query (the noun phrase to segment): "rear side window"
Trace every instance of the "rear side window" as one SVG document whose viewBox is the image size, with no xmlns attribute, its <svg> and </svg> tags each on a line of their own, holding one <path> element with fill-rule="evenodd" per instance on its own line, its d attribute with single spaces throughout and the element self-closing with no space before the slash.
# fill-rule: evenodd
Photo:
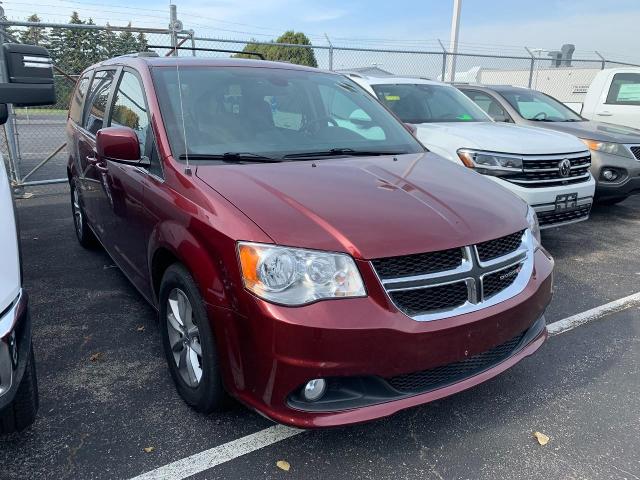
<svg viewBox="0 0 640 480">
<path fill-rule="evenodd" d="M 103 128 L 103 123 L 111 86 L 113 82 L 115 72 L 113 70 L 97 71 L 90 86 L 86 102 L 87 106 L 83 128 L 95 135 L 99 129 Z"/>
<path fill-rule="evenodd" d="M 86 72 L 79 80 L 71 101 L 69 114 L 71 119 L 77 124 L 81 123 L 84 100 L 88 89 L 90 77 L 92 72 Z"/>
<path fill-rule="evenodd" d="M 636 73 L 619 73 L 614 75 L 607 97 L 606 104 L 632 105 L 640 105 L 640 74 Z"/>
<path fill-rule="evenodd" d="M 111 112 L 110 126 L 125 126 L 134 130 L 138 137 L 141 147 L 141 151 L 145 151 L 146 138 L 148 133 L 149 123 L 149 119 L 143 89 L 137 77 L 131 72 L 125 71 L 122 76 L 114 97 L 114 103 Z"/>
</svg>

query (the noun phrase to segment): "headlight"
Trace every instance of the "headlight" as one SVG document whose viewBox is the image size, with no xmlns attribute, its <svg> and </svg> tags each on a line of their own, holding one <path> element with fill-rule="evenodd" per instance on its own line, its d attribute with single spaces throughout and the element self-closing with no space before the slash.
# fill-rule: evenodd
<svg viewBox="0 0 640 480">
<path fill-rule="evenodd" d="M 520 157 L 502 154 L 498 154 L 489 152 L 483 152 L 466 149 L 461 149 L 456 152 L 466 167 L 472 168 L 486 175 L 501 176 L 506 176 L 522 172 L 523 167 L 522 158 Z"/>
<path fill-rule="evenodd" d="M 588 147 L 591 150 L 625 157 L 634 158 L 630 151 L 622 144 L 616 143 L 602 142 L 594 140 L 586 139 L 581 139 Z"/>
<path fill-rule="evenodd" d="M 358 297 L 366 295 L 362 279 L 353 259 L 345 254 L 334 253 L 246 242 L 238 242 L 238 251 L 244 285 L 249 290 L 265 300 L 286 305 L 302 305 L 321 299 L 348 297 Z"/>
<path fill-rule="evenodd" d="M 528 206 L 526 217 L 529 228 L 533 236 L 537 243 L 536 246 L 541 245 L 541 237 L 539 224 L 536 212 L 532 207 Z"/>
</svg>

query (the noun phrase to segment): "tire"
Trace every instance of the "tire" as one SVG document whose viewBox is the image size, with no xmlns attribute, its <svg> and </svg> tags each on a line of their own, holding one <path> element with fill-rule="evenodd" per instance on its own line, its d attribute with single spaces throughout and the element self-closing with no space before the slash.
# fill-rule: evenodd
<svg viewBox="0 0 640 480">
<path fill-rule="evenodd" d="M 209 413 L 222 410 L 227 406 L 228 398 L 223 386 L 219 365 L 219 358 L 214 337 L 200 292 L 193 278 L 183 265 L 177 263 L 170 266 L 165 272 L 161 283 L 159 295 L 159 321 L 164 352 L 172 378 L 180 395 L 186 403 L 198 412 Z"/>
<path fill-rule="evenodd" d="M 601 200 L 597 200 L 597 203 L 601 205 L 614 205 L 622 202 L 628 198 L 629 197 L 625 196 L 623 197 L 618 197 L 606 198 Z"/>
<path fill-rule="evenodd" d="M 22 431 L 34 422 L 39 405 L 37 381 L 33 348 L 31 348 L 27 365 L 22 379 L 20 383 L 13 402 L 4 409 L 0 414 L 0 434 L 5 434 Z"/>
<path fill-rule="evenodd" d="M 71 202 L 71 206 L 74 223 L 74 229 L 78 240 L 81 246 L 87 249 L 94 249 L 99 244 L 93 232 L 87 223 L 79 191 L 77 187 L 77 180 L 73 179 L 70 184 Z"/>
</svg>

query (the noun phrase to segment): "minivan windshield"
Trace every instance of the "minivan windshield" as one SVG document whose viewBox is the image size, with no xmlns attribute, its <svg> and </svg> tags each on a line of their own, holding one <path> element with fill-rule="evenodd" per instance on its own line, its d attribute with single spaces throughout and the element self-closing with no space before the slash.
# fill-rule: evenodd
<svg viewBox="0 0 640 480">
<path fill-rule="evenodd" d="M 499 92 L 507 101 L 522 117 L 528 120 L 538 121 L 559 122 L 571 122 L 582 121 L 585 120 L 572 110 L 557 100 L 547 95 L 537 91 L 532 90 L 520 91 L 505 90 Z"/>
<path fill-rule="evenodd" d="M 371 96 L 350 80 L 340 75 L 302 70 L 246 67 L 173 66 L 154 68 L 152 73 L 162 114 L 174 157 L 178 159 L 200 160 L 215 159 L 246 162 L 281 160 L 285 158 L 325 157 L 413 153 L 426 151 L 408 130 Z"/>
<path fill-rule="evenodd" d="M 425 123 L 448 122 L 486 122 L 493 121 L 475 103 L 454 87 L 434 84 L 378 84 L 372 86 L 378 98 L 394 112 L 403 122 L 416 124 Z"/>
</svg>

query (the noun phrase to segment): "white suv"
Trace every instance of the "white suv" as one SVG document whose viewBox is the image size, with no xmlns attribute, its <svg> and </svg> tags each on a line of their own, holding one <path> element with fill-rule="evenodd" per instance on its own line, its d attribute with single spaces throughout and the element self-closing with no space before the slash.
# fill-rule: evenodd
<svg viewBox="0 0 640 480">
<path fill-rule="evenodd" d="M 404 123 L 415 125 L 417 137 L 432 151 L 450 160 L 474 169 L 515 193 L 535 209 L 542 229 L 588 219 L 595 190 L 595 182 L 589 172 L 591 158 L 583 143 L 572 135 L 536 128 L 494 122 L 490 117 L 455 87 L 439 82 L 414 78 L 388 77 L 378 78 L 346 73 L 346 75 L 376 97 L 399 117 Z"/>
</svg>

